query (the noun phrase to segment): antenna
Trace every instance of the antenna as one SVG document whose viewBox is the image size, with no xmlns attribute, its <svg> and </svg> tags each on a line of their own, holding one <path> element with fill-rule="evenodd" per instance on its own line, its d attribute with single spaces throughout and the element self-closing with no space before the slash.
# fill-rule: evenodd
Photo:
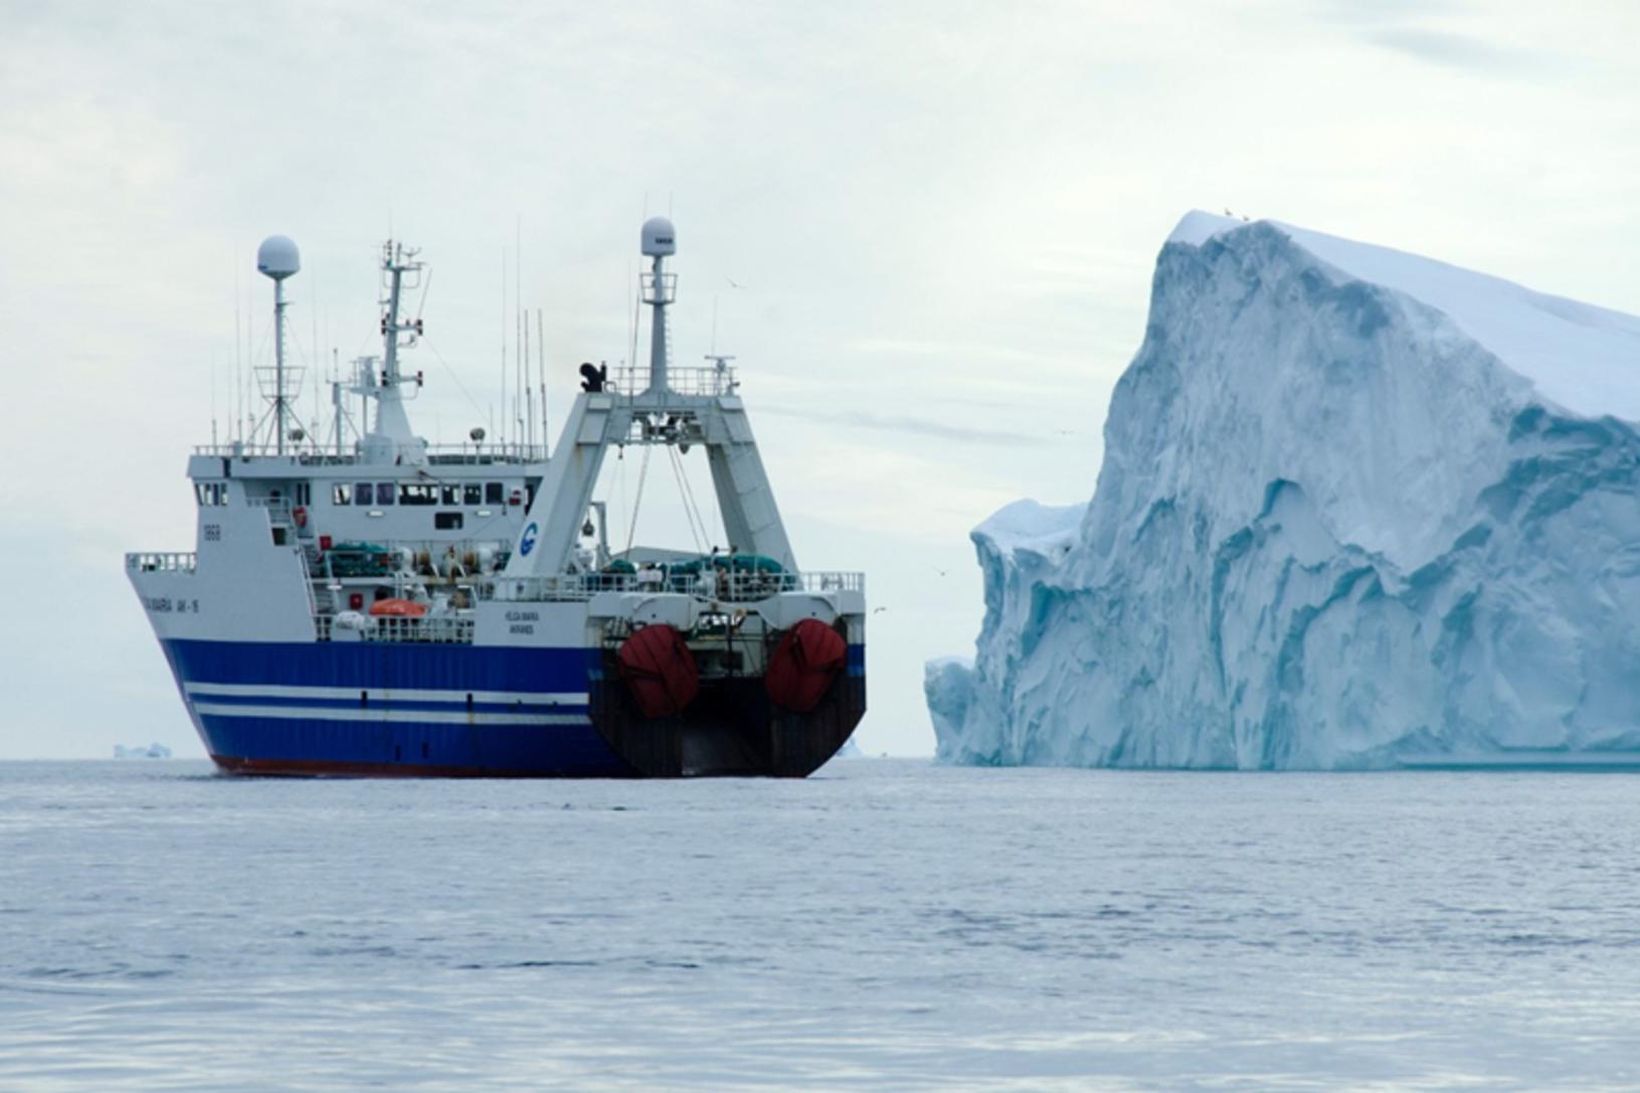
<svg viewBox="0 0 1640 1093">
<path fill-rule="evenodd" d="M 316 278 L 310 278 L 311 292 L 311 339 L 308 360 L 313 370 L 314 382 L 312 390 L 313 398 L 313 420 L 307 433 L 317 447 L 320 427 L 319 419 L 321 412 L 320 393 L 320 373 L 322 369 L 320 362 L 319 321 L 319 303 L 317 291 L 317 283 Z"/>
<path fill-rule="evenodd" d="M 522 213 L 515 213 L 515 232 L 513 302 L 515 317 L 514 347 L 515 363 L 515 379 L 514 412 L 518 427 L 518 434 L 514 439 L 515 444 L 528 444 L 528 422 L 523 403 L 525 393 L 524 327 L 521 303 L 521 244 Z"/>
<path fill-rule="evenodd" d="M 533 447 L 535 440 L 534 393 L 532 367 L 533 357 L 530 345 L 530 334 L 527 311 L 520 311 L 520 323 L 522 334 L 522 347 L 525 405 L 528 421 L 526 429 L 526 442 L 528 446 Z"/>
<path fill-rule="evenodd" d="M 232 413 L 230 417 L 230 441 L 237 438 L 237 429 L 240 375 L 243 367 L 243 342 L 241 316 L 243 293 L 239 270 L 239 263 L 234 261 L 235 279 L 235 361 L 230 390 L 224 394 L 231 394 L 233 401 Z"/>
<path fill-rule="evenodd" d="M 257 251 L 257 270 L 275 282 L 275 362 L 274 425 L 277 454 L 283 455 L 285 447 L 287 403 L 284 385 L 284 313 L 287 305 L 284 296 L 284 281 L 300 270 L 299 252 L 295 243 L 286 236 L 274 235 L 264 240 Z"/>
<path fill-rule="evenodd" d="M 500 290 L 501 298 L 500 321 L 500 380 L 499 391 L 501 399 L 501 427 L 496 433 L 496 443 L 504 445 L 505 439 L 506 406 L 507 394 L 507 348 L 506 313 L 508 309 L 507 302 L 507 273 L 506 252 L 504 244 L 500 253 Z"/>
<path fill-rule="evenodd" d="M 543 459 L 545 458 L 550 440 L 548 428 L 549 424 L 547 401 L 545 345 L 542 309 L 536 308 L 537 328 L 538 377 L 540 386 L 541 406 L 541 442 Z"/>
</svg>

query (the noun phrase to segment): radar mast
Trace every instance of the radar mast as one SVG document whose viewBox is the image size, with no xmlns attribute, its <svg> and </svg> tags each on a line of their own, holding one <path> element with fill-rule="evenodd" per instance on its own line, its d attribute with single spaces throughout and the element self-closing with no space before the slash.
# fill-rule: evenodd
<svg viewBox="0 0 1640 1093">
<path fill-rule="evenodd" d="M 413 433 L 404 404 L 402 386 L 407 383 L 422 384 L 421 374 L 406 378 L 400 373 L 398 349 L 413 347 L 423 332 L 422 319 L 402 320 L 400 314 L 404 290 L 420 288 L 424 263 L 417 259 L 420 250 L 389 240 L 383 246 L 381 263 L 384 297 L 381 303 L 384 308 L 380 326 L 384 347 L 383 365 L 379 385 L 372 385 L 368 392 L 378 401 L 375 419 L 362 442 L 362 454 L 370 461 L 420 463 L 426 459 L 426 443 Z"/>
<path fill-rule="evenodd" d="M 287 303 L 284 297 L 283 285 L 285 280 L 301 270 L 299 251 L 293 240 L 281 235 L 273 235 L 264 240 L 258 248 L 257 259 L 258 271 L 273 280 L 275 285 L 275 320 L 274 325 L 275 359 L 273 427 L 277 454 L 284 455 L 286 439 L 286 418 L 289 411 L 285 385 L 285 330 L 284 317 Z"/>
<path fill-rule="evenodd" d="M 676 253 L 675 232 L 672 222 L 664 217 L 653 217 L 642 225 L 641 239 L 643 255 L 652 259 L 651 270 L 642 277 L 641 285 L 644 302 L 653 308 L 649 392 L 660 393 L 668 390 L 669 341 L 666 309 L 676 298 L 676 274 L 665 272 L 663 266 L 665 258 Z"/>
</svg>

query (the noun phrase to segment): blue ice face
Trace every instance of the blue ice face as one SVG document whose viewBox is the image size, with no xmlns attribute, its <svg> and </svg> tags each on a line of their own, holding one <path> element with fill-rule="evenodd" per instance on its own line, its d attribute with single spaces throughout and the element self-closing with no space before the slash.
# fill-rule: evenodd
<svg viewBox="0 0 1640 1093">
<path fill-rule="evenodd" d="M 1390 251 L 1343 251 L 1377 279 L 1344 272 L 1273 226 L 1250 224 L 1201 245 L 1171 242 L 1159 257 L 1144 344 L 1112 394 L 1097 490 L 1084 518 L 1022 500 L 985 521 L 973 535 L 984 577 L 985 615 L 973 666 L 932 664 L 924 684 L 942 758 L 959 762 L 1272 769 L 1640 763 L 1640 429 L 1634 422 L 1548 403 L 1534 380 L 1417 292 L 1427 290 L 1497 337 L 1519 328 L 1544 334 L 1521 352 L 1529 366 L 1552 352 L 1565 368 L 1608 371 L 1603 347 L 1640 322 Z M 1616 375 L 1600 391 L 1626 390 Z M 1598 347 L 1583 332 L 1604 330 Z"/>
</svg>

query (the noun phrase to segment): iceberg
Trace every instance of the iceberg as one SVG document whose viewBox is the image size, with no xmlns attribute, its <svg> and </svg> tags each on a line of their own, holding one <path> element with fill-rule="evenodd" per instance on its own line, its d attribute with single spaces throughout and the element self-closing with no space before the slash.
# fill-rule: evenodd
<svg viewBox="0 0 1640 1093">
<path fill-rule="evenodd" d="M 1096 490 L 1089 504 L 1053 509 L 1028 500 L 1009 505 L 973 530 L 986 604 L 974 660 L 929 662 L 924 685 L 942 760 L 961 763 L 1253 769 L 1354 769 L 1422 765 L 1640 760 L 1640 435 L 1640 318 L 1540 293 L 1436 261 L 1270 221 L 1248 223 L 1191 212 L 1168 238 L 1156 263 L 1145 340 L 1112 393 Z"/>
<path fill-rule="evenodd" d="M 172 757 L 172 752 L 170 748 L 157 742 L 146 745 L 127 746 L 118 744 L 114 745 L 114 759 L 168 759 Z"/>
</svg>

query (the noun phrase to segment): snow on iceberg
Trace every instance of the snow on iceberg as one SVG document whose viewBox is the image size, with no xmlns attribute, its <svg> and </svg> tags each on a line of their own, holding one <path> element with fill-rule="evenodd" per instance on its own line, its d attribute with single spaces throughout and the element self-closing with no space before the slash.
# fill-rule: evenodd
<svg viewBox="0 0 1640 1093">
<path fill-rule="evenodd" d="M 942 760 L 971 763 L 1248 768 L 1358 768 L 1472 759 L 1640 754 L 1640 432 L 1640 320 L 1415 256 L 1270 222 L 1249 223 L 1190 213 L 1158 256 L 1145 341 L 1112 395 L 1096 492 L 1088 505 L 1053 510 L 1025 500 L 1006 507 L 972 533 L 984 577 L 986 612 L 973 663 L 932 661 L 924 682 Z"/>
</svg>

